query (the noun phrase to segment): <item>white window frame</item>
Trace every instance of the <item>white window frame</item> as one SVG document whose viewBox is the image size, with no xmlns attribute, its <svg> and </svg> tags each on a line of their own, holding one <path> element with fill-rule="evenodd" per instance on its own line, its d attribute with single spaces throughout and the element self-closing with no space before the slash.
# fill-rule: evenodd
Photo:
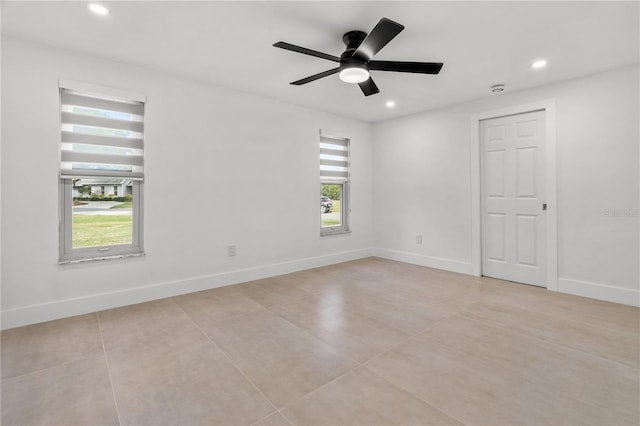
<svg viewBox="0 0 640 426">
<path fill-rule="evenodd" d="M 323 227 L 321 222 L 320 224 L 321 236 L 325 236 L 332 235 L 350 233 L 350 230 L 348 225 L 349 199 L 349 181 L 342 181 L 338 182 L 326 181 L 322 180 L 320 186 L 320 191 L 322 191 L 322 184 L 338 185 L 342 185 L 341 198 L 341 225 L 335 226 Z M 321 216 L 319 220 L 322 220 Z"/>
<path fill-rule="evenodd" d="M 350 233 L 349 221 L 350 205 L 350 181 L 351 175 L 350 170 L 351 142 L 350 138 L 338 135 L 337 133 L 320 130 L 320 141 L 324 138 L 345 140 L 347 144 L 347 156 L 349 164 L 346 178 L 332 179 L 324 179 L 321 172 L 320 181 L 320 196 L 322 193 L 322 185 L 328 184 L 331 185 L 342 185 L 341 198 L 341 205 L 340 209 L 341 221 L 341 225 L 324 227 L 322 225 L 322 217 L 320 214 L 320 236 L 327 236 Z"/>
<path fill-rule="evenodd" d="M 143 181 L 132 181 L 132 244 L 106 245 L 93 247 L 73 248 L 72 242 L 73 220 L 73 181 L 69 179 L 60 179 L 60 204 L 61 208 L 59 228 L 60 234 L 60 263 L 70 263 L 80 261 L 100 260 L 114 258 L 143 255 L 143 223 L 142 219 L 143 193 Z"/>
<path fill-rule="evenodd" d="M 132 244 L 107 245 L 92 247 L 73 248 L 73 179 L 59 177 L 59 263 L 61 264 L 144 255 L 143 240 L 143 195 L 144 181 L 132 179 Z M 68 80 L 59 80 L 59 87 L 89 94 L 141 102 L 146 104 L 146 96 L 138 93 L 87 83 Z M 126 176 L 121 176 L 123 180 L 131 178 Z M 109 176 L 113 178 L 119 176 Z"/>
</svg>

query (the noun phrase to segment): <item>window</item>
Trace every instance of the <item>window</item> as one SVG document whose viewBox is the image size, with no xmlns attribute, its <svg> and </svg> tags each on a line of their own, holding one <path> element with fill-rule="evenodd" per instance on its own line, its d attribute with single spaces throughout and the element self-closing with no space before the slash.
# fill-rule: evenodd
<svg viewBox="0 0 640 426">
<path fill-rule="evenodd" d="M 348 223 L 348 196 L 350 172 L 349 161 L 349 139 L 335 137 L 321 134 L 320 139 L 320 195 L 321 235 L 328 235 L 349 232 Z"/>
<path fill-rule="evenodd" d="M 142 195 L 144 174 L 143 165 L 143 137 L 144 97 L 134 94 L 133 99 L 112 95 L 113 89 L 96 88 L 82 83 L 74 84 L 60 83 L 61 113 L 60 198 L 60 261 L 63 262 L 138 254 L 142 254 Z M 118 187 L 122 187 L 124 194 L 119 194 Z M 113 188 L 113 193 L 108 192 L 107 188 Z"/>
</svg>

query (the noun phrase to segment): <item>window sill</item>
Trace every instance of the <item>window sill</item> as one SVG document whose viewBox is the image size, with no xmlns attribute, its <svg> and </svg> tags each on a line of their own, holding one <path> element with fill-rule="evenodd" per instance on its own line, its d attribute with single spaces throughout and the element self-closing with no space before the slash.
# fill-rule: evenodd
<svg viewBox="0 0 640 426">
<path fill-rule="evenodd" d="M 133 253 L 116 255 L 97 257 L 77 259 L 67 260 L 61 260 L 57 263 L 60 265 L 77 264 L 81 263 L 103 261 L 108 260 L 129 258 L 134 257 L 142 257 L 146 255 L 143 251 L 139 253 Z"/>
<path fill-rule="evenodd" d="M 352 231 L 347 229 L 347 230 L 324 231 L 321 231 L 320 236 L 323 237 L 346 235 L 351 234 Z"/>
</svg>

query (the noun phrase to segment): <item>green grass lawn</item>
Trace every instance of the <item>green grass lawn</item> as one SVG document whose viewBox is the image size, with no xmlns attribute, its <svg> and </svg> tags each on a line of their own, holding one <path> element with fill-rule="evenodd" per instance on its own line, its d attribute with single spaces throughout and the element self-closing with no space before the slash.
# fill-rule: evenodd
<svg viewBox="0 0 640 426">
<path fill-rule="evenodd" d="M 127 202 L 123 202 L 120 204 L 115 205 L 110 208 L 111 209 L 132 209 L 132 201 L 125 201 Z"/>
<path fill-rule="evenodd" d="M 128 215 L 106 216 L 108 215 L 91 215 L 73 214 L 73 248 L 92 247 L 105 245 L 132 244 L 132 216 Z"/>
<path fill-rule="evenodd" d="M 324 227 L 340 225 L 340 219 L 335 219 L 328 217 L 334 215 L 328 214 L 321 214 L 321 226 Z M 333 208 L 332 213 L 340 213 L 341 204 L 341 200 L 332 200 Z"/>
</svg>

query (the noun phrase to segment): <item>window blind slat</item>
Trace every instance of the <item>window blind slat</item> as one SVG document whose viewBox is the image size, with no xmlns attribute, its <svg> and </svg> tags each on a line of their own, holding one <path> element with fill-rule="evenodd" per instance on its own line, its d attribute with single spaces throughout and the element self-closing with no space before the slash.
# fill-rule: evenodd
<svg viewBox="0 0 640 426">
<path fill-rule="evenodd" d="M 144 104 L 140 103 L 119 102 L 95 97 L 91 97 L 63 90 L 62 92 L 61 101 L 63 105 L 71 105 L 104 110 L 134 114 L 142 117 L 144 113 Z"/>
<path fill-rule="evenodd" d="M 83 152 L 63 150 L 61 154 L 61 159 L 63 162 L 100 164 L 121 165 L 128 165 L 143 166 L 143 157 L 139 155 L 127 155 L 107 154 L 87 152 Z"/>
<path fill-rule="evenodd" d="M 108 146 L 113 147 L 125 148 L 142 149 L 143 144 L 143 140 L 139 138 L 123 138 L 104 136 L 84 134 L 74 132 L 62 131 L 62 142 L 67 143 L 73 143 Z"/>
<path fill-rule="evenodd" d="M 66 169 L 62 169 L 60 174 L 62 179 L 89 178 L 119 178 L 123 177 L 123 172 L 119 171 L 101 170 L 88 170 Z M 142 172 L 134 172 L 126 174 L 126 179 L 131 180 L 136 180 L 138 181 L 143 180 L 144 176 Z"/>
<path fill-rule="evenodd" d="M 143 123 L 138 121 L 117 120 L 106 118 L 66 112 L 61 112 L 62 124 L 81 125 L 106 128 L 139 132 L 143 132 Z"/>
<path fill-rule="evenodd" d="M 327 181 L 340 182 L 348 181 L 349 177 L 349 169 L 350 165 L 349 158 L 349 139 L 330 138 L 325 136 L 320 136 L 320 156 L 319 160 L 320 166 L 320 178 Z M 335 158 L 322 158 L 326 156 L 330 156 Z"/>
<path fill-rule="evenodd" d="M 140 180 L 144 179 L 143 164 L 143 138 L 139 136 L 135 138 L 126 138 L 130 131 L 143 133 L 144 126 L 142 121 L 137 121 L 144 115 L 144 103 L 136 101 L 120 101 L 116 98 L 103 98 L 91 96 L 61 88 L 61 103 L 63 107 L 61 114 L 61 161 L 60 174 L 62 178 L 81 177 L 115 177 Z M 84 108 L 92 108 L 99 116 L 76 113 L 75 107 Z M 96 130 L 97 134 L 84 129 L 78 129 L 74 126 L 87 126 L 112 130 Z M 124 149 L 135 150 L 120 154 Z M 91 147 L 83 147 L 79 145 L 91 145 Z M 132 114 L 140 116 L 137 119 Z"/>
<path fill-rule="evenodd" d="M 340 139 L 323 136 L 320 137 L 320 142 L 323 144 L 338 145 L 336 146 L 348 147 L 348 140 L 346 139 Z"/>
<path fill-rule="evenodd" d="M 321 157 L 320 162 L 321 166 L 331 166 L 348 168 L 349 166 L 349 162 L 347 161 L 340 161 L 336 160 L 322 159 Z"/>
<path fill-rule="evenodd" d="M 348 151 L 343 150 L 339 150 L 324 148 L 320 148 L 320 154 L 331 155 L 333 156 L 348 157 Z"/>
<path fill-rule="evenodd" d="M 341 178 L 346 179 L 350 176 L 349 175 L 348 171 L 332 171 L 322 170 L 321 172 L 321 176 L 325 178 Z"/>
</svg>

